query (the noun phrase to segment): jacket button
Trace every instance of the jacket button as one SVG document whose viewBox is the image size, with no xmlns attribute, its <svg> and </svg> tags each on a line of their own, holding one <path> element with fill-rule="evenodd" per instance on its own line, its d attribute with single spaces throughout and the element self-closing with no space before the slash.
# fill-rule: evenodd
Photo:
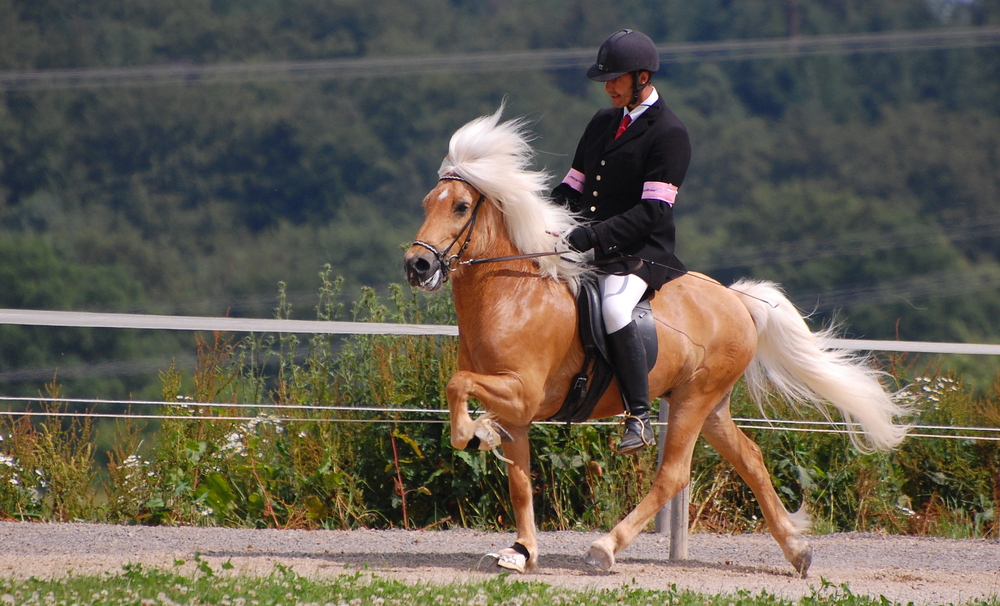
<svg viewBox="0 0 1000 606">
<path fill-rule="evenodd" d="M 591 212 L 595 212 L 596 210 L 596 206 L 591 206 L 590 209 Z"/>
<path fill-rule="evenodd" d="M 597 175 L 596 178 L 597 181 L 601 181 L 601 175 Z"/>
<path fill-rule="evenodd" d="M 598 192 L 596 190 L 592 192 L 593 197 L 597 197 L 598 196 Z"/>
<path fill-rule="evenodd" d="M 606 165 L 606 161 L 604 160 L 603 160 L 600 162 L 601 166 L 602 166 Z"/>
</svg>

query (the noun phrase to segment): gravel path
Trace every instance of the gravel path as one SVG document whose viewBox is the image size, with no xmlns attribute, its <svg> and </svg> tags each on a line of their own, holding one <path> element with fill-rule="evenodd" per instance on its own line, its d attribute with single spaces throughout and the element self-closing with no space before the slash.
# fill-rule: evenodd
<svg viewBox="0 0 1000 606">
<path fill-rule="evenodd" d="M 808 579 L 797 579 L 769 535 L 732 535 L 692 534 L 689 540 L 689 559 L 680 563 L 668 561 L 669 537 L 644 533 L 624 552 L 611 574 L 591 570 L 581 556 L 600 533 L 550 532 L 541 534 L 542 563 L 538 572 L 521 578 L 573 589 L 616 588 L 632 583 L 645 588 L 666 588 L 670 585 L 713 593 L 746 589 L 755 594 L 763 590 L 789 598 L 811 594 L 823 578 L 836 586 L 848 583 L 852 594 L 884 595 L 892 600 L 920 604 L 960 604 L 979 597 L 1000 600 L 1000 543 L 993 541 L 884 536 L 860 533 L 813 536 L 814 558 Z M 337 575 L 363 567 L 381 576 L 441 583 L 480 579 L 497 571 L 483 554 L 511 545 L 513 534 L 466 531 L 298 531 L 0 522 L 0 576 L 51 578 L 64 575 L 120 571 L 126 562 L 170 568 L 178 558 L 188 562 L 183 570 L 191 570 L 193 553 L 198 552 L 219 573 L 223 561 L 231 560 L 236 573 L 268 574 L 278 562 L 305 576 Z"/>
</svg>

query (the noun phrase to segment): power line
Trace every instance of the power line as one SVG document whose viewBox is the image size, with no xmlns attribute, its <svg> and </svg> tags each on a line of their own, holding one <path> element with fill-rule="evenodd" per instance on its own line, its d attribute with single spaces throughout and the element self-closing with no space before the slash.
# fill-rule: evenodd
<svg viewBox="0 0 1000 606">
<path fill-rule="evenodd" d="M 577 69 L 590 65 L 595 57 L 593 48 L 575 48 L 496 53 L 479 53 L 400 57 L 365 57 L 322 60 L 198 65 L 194 64 L 175 64 L 129 67 L 34 70 L 0 72 L 0 90 L 37 90 L 95 88 L 118 88 L 163 85 L 218 84 L 281 80 L 332 80 L 413 76 L 449 73 L 475 73 Z M 674 64 L 781 58 L 804 56 L 861 54 L 994 46 L 1000 44 L 1000 27 L 970 27 L 770 39 L 667 44 L 658 47 L 662 64 Z"/>
<path fill-rule="evenodd" d="M 693 266 L 707 272 L 767 263 L 776 264 L 798 262 L 833 257 L 860 256 L 883 250 L 914 248 L 941 243 L 945 240 L 955 242 L 1000 236 L 1000 218 L 971 220 L 931 227 L 921 225 L 898 228 L 890 232 L 856 234 L 820 243 L 796 241 L 792 242 L 783 242 L 768 246 L 740 247 L 684 259 Z"/>
<path fill-rule="evenodd" d="M 960 271 L 946 271 L 894 280 L 884 280 L 875 284 L 864 286 L 855 285 L 848 288 L 799 293 L 789 298 L 801 309 L 820 312 L 858 305 L 893 303 L 911 303 L 914 301 L 952 297 L 1000 288 L 1000 271 L 993 268 L 984 268 Z"/>
<path fill-rule="evenodd" d="M 153 375 L 168 368 L 173 364 L 177 366 L 193 367 L 197 362 L 197 358 L 192 354 L 184 354 L 165 358 L 151 358 L 143 360 L 123 360 L 73 364 L 44 367 L 27 367 L 0 371 L 0 384 L 28 383 L 42 381 L 85 379 L 97 377 Z"/>
<path fill-rule="evenodd" d="M 1000 237 L 1000 217 L 961 221 L 939 225 L 915 225 L 897 228 L 887 232 L 856 233 L 823 242 L 793 241 L 761 246 L 734 247 L 682 257 L 686 265 L 700 272 L 710 273 L 759 265 L 793 263 L 821 259 L 855 257 L 885 250 L 917 248 L 941 244 Z M 240 312 L 276 306 L 276 295 L 252 295 L 222 299 L 194 301 L 174 306 L 176 315 L 186 315 L 186 311 L 212 308 Z M 304 307 L 314 305 L 317 300 L 316 292 L 286 292 L 286 300 Z M 979 292 L 993 285 L 972 283 L 965 286 L 963 292 Z M 929 291 L 926 298 L 950 296 L 954 293 L 949 290 Z M 808 293 L 799 298 L 813 299 L 818 293 Z M 898 297 L 887 295 L 887 300 L 899 301 Z M 971 281 L 978 279 L 976 275 L 969 275 Z M 4 374 L 0 373 L 0 383 Z"/>
<path fill-rule="evenodd" d="M 798 241 L 777 243 L 764 246 L 733 247 L 723 250 L 682 256 L 686 264 L 700 272 L 710 273 L 764 264 L 781 264 L 835 257 L 859 256 L 882 250 L 914 248 L 942 243 L 946 240 L 953 243 L 985 238 L 1000 237 L 1000 217 L 992 219 L 979 219 L 932 226 L 918 225 L 900 228 L 888 232 L 853 234 L 820 243 Z M 243 315 L 277 307 L 277 293 L 268 295 L 259 294 L 215 299 L 205 299 L 174 304 L 167 316 L 193 315 L 211 309 Z M 284 300 L 304 309 L 315 306 L 318 300 L 315 291 L 287 292 Z M 109 310 L 90 310 L 96 312 L 132 312 L 141 313 L 147 310 Z M 7 373 L 0 371 L 0 382 L 4 382 Z"/>
<path fill-rule="evenodd" d="M 902 227 L 885 233 L 855 234 L 825 242 L 783 242 L 767 246 L 737 247 L 721 252 L 706 253 L 683 258 L 688 266 L 706 273 L 769 264 L 795 263 L 835 257 L 842 258 L 861 256 L 884 250 L 913 248 L 1000 236 L 1000 217 L 951 223 L 935 227 L 919 226 Z M 845 288 L 796 293 L 789 298 L 802 309 L 822 312 L 859 305 L 907 302 L 945 298 L 997 289 L 1000 285 L 1000 273 L 991 266 L 908 276 L 867 285 L 852 285 Z"/>
</svg>

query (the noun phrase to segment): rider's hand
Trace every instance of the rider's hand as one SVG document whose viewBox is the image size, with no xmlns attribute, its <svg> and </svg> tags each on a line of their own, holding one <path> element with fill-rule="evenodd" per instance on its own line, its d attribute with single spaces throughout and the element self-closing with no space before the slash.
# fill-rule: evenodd
<svg viewBox="0 0 1000 606">
<path fill-rule="evenodd" d="M 595 246 L 591 231 L 587 226 L 578 226 L 571 231 L 566 238 L 567 243 L 575 252 L 587 252 Z"/>
</svg>

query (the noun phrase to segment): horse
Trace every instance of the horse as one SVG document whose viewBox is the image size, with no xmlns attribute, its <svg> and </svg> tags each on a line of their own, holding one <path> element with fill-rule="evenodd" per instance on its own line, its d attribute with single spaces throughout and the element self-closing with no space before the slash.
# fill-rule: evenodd
<svg viewBox="0 0 1000 606">
<path fill-rule="evenodd" d="M 495 451 L 502 446 L 517 532 L 513 546 L 494 554 L 500 567 L 520 573 L 536 571 L 540 555 L 534 519 L 528 431 L 533 422 L 549 419 L 558 411 L 584 361 L 575 295 L 589 271 L 584 256 L 569 250 L 564 236 L 578 221 L 571 212 L 547 198 L 549 174 L 530 168 L 534 157 L 527 121 L 520 117 L 501 122 L 502 104 L 497 112 L 470 121 L 453 133 L 434 188 L 423 199 L 425 218 L 404 258 L 404 270 L 411 287 L 434 292 L 451 280 L 459 334 L 459 369 L 446 384 L 452 447 Z M 690 272 L 666 283 L 651 300 L 659 351 L 649 377 L 650 397 L 666 399 L 669 407 L 662 459 L 649 491 L 633 510 L 609 532 L 591 544 L 584 559 L 597 569 L 612 570 L 616 555 L 628 546 L 663 506 L 689 483 L 692 454 L 699 434 L 732 465 L 752 490 L 765 518 L 768 529 L 797 573 L 804 578 L 812 561 L 812 548 L 803 534 L 811 525 L 804 504 L 794 514 L 785 509 L 772 484 L 759 447 L 734 424 L 729 408 L 731 391 L 742 376 L 758 406 L 773 391 L 795 403 L 816 406 L 829 415 L 836 409 L 850 427 L 853 444 L 862 451 L 891 449 L 901 442 L 909 428 L 895 421 L 909 411 L 883 387 L 880 374 L 864 357 L 826 346 L 833 328 L 813 332 L 776 283 L 743 279 L 727 287 L 703 274 Z M 622 398 L 613 383 L 593 408 L 591 419 L 623 414 Z M 473 420 L 469 410 L 469 398 L 475 398 L 486 411 Z"/>
</svg>

